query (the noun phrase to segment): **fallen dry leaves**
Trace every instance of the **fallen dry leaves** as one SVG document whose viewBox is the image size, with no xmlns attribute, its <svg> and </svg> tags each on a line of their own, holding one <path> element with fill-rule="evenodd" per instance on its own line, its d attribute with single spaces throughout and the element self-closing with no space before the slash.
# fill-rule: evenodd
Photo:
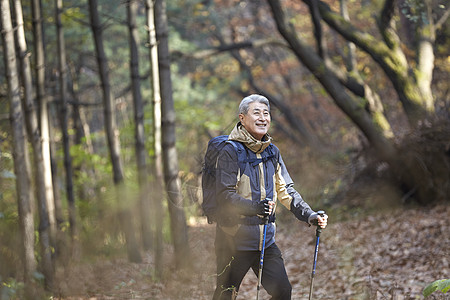
<svg viewBox="0 0 450 300">
<path fill-rule="evenodd" d="M 313 299 L 346 299 L 350 300 L 375 299 L 400 300 L 405 299 L 423 299 L 422 291 L 425 286 L 437 279 L 450 278 L 449 266 L 450 252 L 450 206 L 441 206 L 431 208 L 413 208 L 388 212 L 382 212 L 362 218 L 333 223 L 333 215 L 330 215 L 330 224 L 321 236 L 314 287 Z M 61 299 L 210 299 L 215 286 L 214 225 L 198 224 L 190 227 L 190 246 L 192 251 L 191 266 L 186 270 L 176 270 L 171 262 L 172 250 L 168 247 L 165 253 L 166 265 L 164 279 L 157 281 L 152 278 L 153 266 L 151 253 L 147 254 L 143 264 L 131 264 L 123 261 L 109 262 L 102 261 L 86 266 L 75 265 L 65 272 L 65 278 L 60 284 Z M 277 243 L 283 253 L 286 267 L 293 289 L 292 299 L 308 299 L 310 279 L 315 241 L 315 229 L 295 221 L 290 221 L 278 225 Z M 242 283 L 238 299 L 256 299 L 256 276 L 249 272 Z M 437 294 L 435 299 L 450 299 L 448 294 Z M 261 300 L 270 298 L 263 290 L 260 294 Z"/>
</svg>

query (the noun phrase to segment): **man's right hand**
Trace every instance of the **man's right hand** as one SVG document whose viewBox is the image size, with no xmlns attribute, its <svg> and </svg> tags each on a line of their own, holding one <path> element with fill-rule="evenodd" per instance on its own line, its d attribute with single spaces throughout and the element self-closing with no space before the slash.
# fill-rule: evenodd
<svg viewBox="0 0 450 300">
<path fill-rule="evenodd" d="M 273 201 L 269 199 L 265 199 L 257 203 L 257 215 L 261 215 L 265 217 L 269 216 L 272 214 L 274 205 L 274 201 Z"/>
</svg>

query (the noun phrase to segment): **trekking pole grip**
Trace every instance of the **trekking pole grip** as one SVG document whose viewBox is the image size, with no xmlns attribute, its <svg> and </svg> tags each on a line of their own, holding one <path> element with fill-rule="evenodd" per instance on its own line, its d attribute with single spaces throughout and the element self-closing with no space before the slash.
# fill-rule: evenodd
<svg viewBox="0 0 450 300">
<path fill-rule="evenodd" d="M 316 236 L 319 237 L 320 237 L 321 231 L 322 233 L 322 228 L 317 224 L 316 232 Z M 320 211 L 317 211 L 317 213 L 320 217 L 324 217 L 325 213 L 326 212 L 322 210 L 318 210 Z"/>
</svg>

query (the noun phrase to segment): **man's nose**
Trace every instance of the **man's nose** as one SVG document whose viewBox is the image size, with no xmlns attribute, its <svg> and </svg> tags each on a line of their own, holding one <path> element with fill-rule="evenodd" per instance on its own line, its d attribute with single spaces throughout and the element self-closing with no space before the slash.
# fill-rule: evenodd
<svg viewBox="0 0 450 300">
<path fill-rule="evenodd" d="M 259 114 L 258 117 L 259 120 L 263 120 L 263 121 L 267 120 L 269 116 L 264 114 Z"/>
</svg>

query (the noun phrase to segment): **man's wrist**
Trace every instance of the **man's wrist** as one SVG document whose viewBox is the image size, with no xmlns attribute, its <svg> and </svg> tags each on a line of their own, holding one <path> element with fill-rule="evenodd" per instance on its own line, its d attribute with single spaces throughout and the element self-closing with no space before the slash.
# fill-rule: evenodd
<svg viewBox="0 0 450 300">
<path fill-rule="evenodd" d="M 308 224 L 312 225 L 316 225 L 314 223 L 314 220 L 317 220 L 318 214 L 315 212 L 313 212 L 313 214 L 312 212 L 308 218 Z"/>
</svg>

